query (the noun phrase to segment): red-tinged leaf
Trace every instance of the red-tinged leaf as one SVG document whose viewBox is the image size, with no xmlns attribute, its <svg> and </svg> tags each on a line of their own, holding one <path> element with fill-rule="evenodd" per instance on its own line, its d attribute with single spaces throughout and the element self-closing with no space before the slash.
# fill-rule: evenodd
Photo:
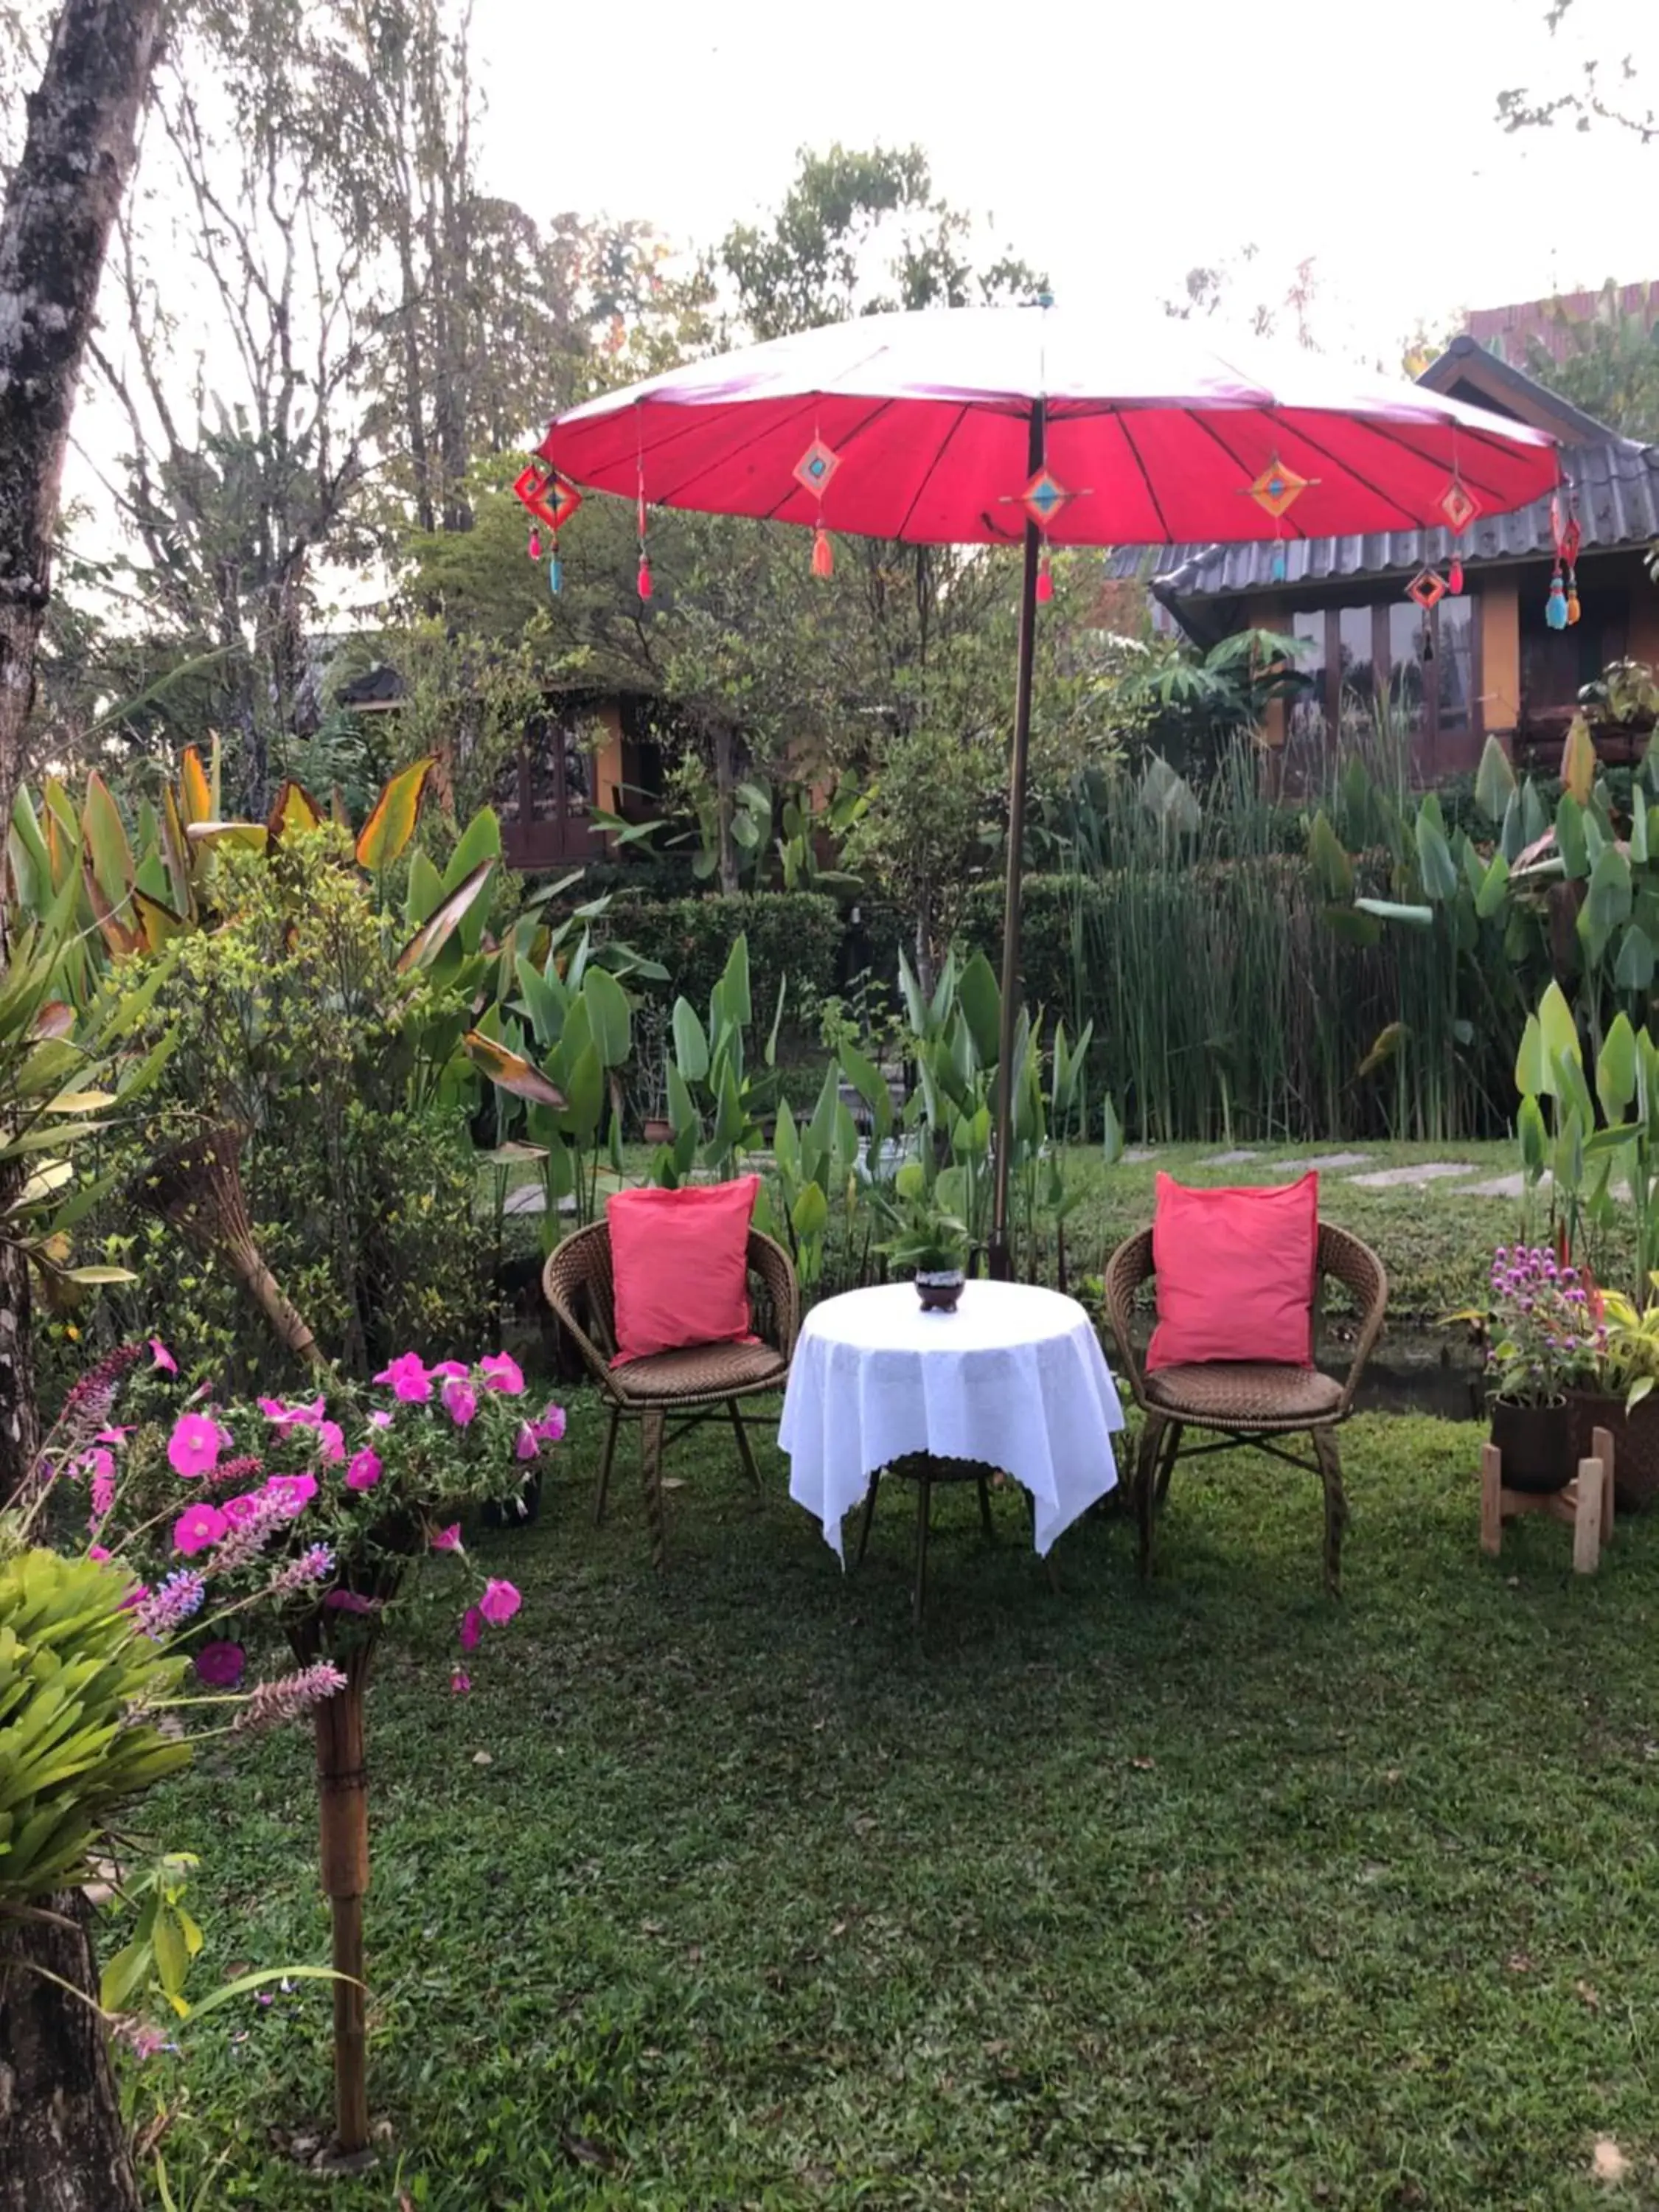
<svg viewBox="0 0 1659 2212">
<path fill-rule="evenodd" d="M 256 852 L 264 852 L 268 840 L 268 833 L 264 824 L 242 822 L 192 821 L 186 825 L 186 837 L 192 850 L 216 848 L 222 845 L 230 845 Z"/>
<path fill-rule="evenodd" d="M 73 1029 L 76 1017 L 72 1007 L 62 1001 L 52 1000 L 42 1006 L 36 1018 L 32 1034 L 37 1038 L 61 1038 L 68 1036 Z"/>
<path fill-rule="evenodd" d="M 185 932 L 188 926 L 186 918 L 136 886 L 131 895 L 133 910 L 141 931 L 145 949 L 152 952 L 157 951 L 172 939 Z"/>
<path fill-rule="evenodd" d="M 464 915 L 483 893 L 496 865 L 494 860 L 483 860 L 436 908 L 398 954 L 396 965 L 400 974 L 431 961 L 453 933 Z"/>
<path fill-rule="evenodd" d="M 383 789 L 356 842 L 357 864 L 368 870 L 377 870 L 392 862 L 403 853 L 412 838 L 427 784 L 437 766 L 437 756 L 427 756 L 392 778 Z"/>
<path fill-rule="evenodd" d="M 91 866 L 105 896 L 112 908 L 120 905 L 131 890 L 135 874 L 128 834 L 112 796 L 96 769 L 88 774 L 81 828 Z"/>
<path fill-rule="evenodd" d="M 210 821 L 215 811 L 209 780 L 198 750 L 192 745 L 185 750 L 180 765 L 179 810 L 185 826 Z"/>
<path fill-rule="evenodd" d="M 331 789 L 331 816 L 337 826 L 349 832 L 351 826 L 349 813 L 343 793 L 337 783 Z"/>
<path fill-rule="evenodd" d="M 285 832 L 314 830 L 320 825 L 325 817 L 313 797 L 300 783 L 289 778 L 282 784 L 273 801 L 266 823 L 267 835 L 271 843 L 279 841 Z"/>
<path fill-rule="evenodd" d="M 122 922 L 105 895 L 89 863 L 82 867 L 82 879 L 94 916 L 110 952 L 117 958 L 130 957 L 142 948 L 143 942 L 142 932 Z"/>
<path fill-rule="evenodd" d="M 462 1041 L 469 1055 L 496 1086 L 537 1103 L 561 1109 L 566 1103 L 563 1093 L 529 1061 L 477 1030 L 466 1032 Z"/>
<path fill-rule="evenodd" d="M 163 853 L 176 903 L 182 911 L 189 912 L 192 909 L 191 863 L 183 822 L 172 787 L 162 787 L 161 836 Z"/>
</svg>

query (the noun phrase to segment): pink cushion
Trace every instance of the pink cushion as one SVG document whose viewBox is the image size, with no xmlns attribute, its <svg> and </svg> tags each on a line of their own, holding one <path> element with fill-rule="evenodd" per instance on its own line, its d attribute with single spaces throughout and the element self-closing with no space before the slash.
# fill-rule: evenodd
<svg viewBox="0 0 1659 2212">
<path fill-rule="evenodd" d="M 1317 1253 L 1318 1177 L 1311 1172 L 1289 1186 L 1192 1189 L 1158 1173 L 1153 1233 L 1158 1318 L 1145 1364 L 1147 1371 L 1178 1364 L 1234 1360 L 1312 1365 L 1312 1314 Z"/>
<path fill-rule="evenodd" d="M 727 1182 L 676 1189 L 638 1188 L 612 1194 L 606 1204 L 614 1278 L 614 1308 L 617 1350 L 612 1366 L 662 1352 L 708 1343 L 751 1340 L 746 1262 L 747 1240 L 759 1177 L 752 1175 Z"/>
</svg>

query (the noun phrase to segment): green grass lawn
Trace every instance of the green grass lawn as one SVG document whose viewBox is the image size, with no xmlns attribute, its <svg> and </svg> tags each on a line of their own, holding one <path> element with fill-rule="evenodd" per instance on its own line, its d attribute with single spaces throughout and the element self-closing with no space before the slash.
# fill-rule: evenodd
<svg viewBox="0 0 1659 2212">
<path fill-rule="evenodd" d="M 481 1547 L 526 1593 L 521 1617 L 478 1654 L 470 1698 L 447 1692 L 455 1610 L 434 1568 L 373 1691 L 372 2107 L 384 2125 L 380 2171 L 330 2188 L 331 2204 L 471 2212 L 590 2206 L 716 2212 L 718 2208 L 1552 2208 L 1659 2203 L 1653 2010 L 1659 2002 L 1659 1524 L 1625 1523 L 1598 1578 L 1572 1578 L 1566 1529 L 1523 1523 L 1494 1568 L 1477 1553 L 1474 1428 L 1368 1416 L 1348 1431 L 1346 1598 L 1320 1594 L 1317 1486 L 1267 1461 L 1229 1458 L 1177 1469 L 1151 1588 L 1138 1586 L 1127 1522 L 1096 1517 L 1062 1540 L 1057 1598 L 1031 1553 L 1017 1494 L 999 1498 L 999 1542 L 983 1546 L 970 1489 L 940 1498 L 925 1630 L 908 1625 L 913 1496 L 895 1484 L 861 1573 L 844 1579 L 769 1451 L 758 1503 L 714 1431 L 671 1456 L 671 1575 L 653 1577 L 630 1457 L 604 1531 L 587 1517 L 599 1416 L 579 1397 L 538 1528 Z M 188 2067 L 163 2057 L 144 2078 L 176 2112 L 164 2143 L 179 2203 L 298 2212 L 323 2200 L 282 2148 L 325 2118 L 327 1994 L 308 1986 L 204 2023 Z M 208 1759 L 146 1815 L 169 1845 L 198 1850 L 209 1944 L 198 1988 L 234 1966 L 325 1957 L 307 1742 L 292 1735 Z M 1607 2135 L 1632 2162 L 1622 2191 L 1591 2182 L 1594 2141 Z"/>
</svg>

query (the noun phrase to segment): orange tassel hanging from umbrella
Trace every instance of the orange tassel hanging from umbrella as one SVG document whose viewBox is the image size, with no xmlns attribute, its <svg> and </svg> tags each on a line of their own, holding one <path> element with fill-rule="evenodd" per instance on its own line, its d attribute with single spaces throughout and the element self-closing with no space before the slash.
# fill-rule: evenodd
<svg viewBox="0 0 1659 2212">
<path fill-rule="evenodd" d="M 816 499 L 817 505 L 811 562 L 811 574 L 817 578 L 830 578 L 834 573 L 833 545 L 823 520 L 823 495 L 840 463 L 840 457 L 816 433 L 812 441 L 793 468 L 793 474 L 804 489 Z"/>
<path fill-rule="evenodd" d="M 828 578 L 834 574 L 833 544 L 828 532 L 821 520 L 814 528 L 811 559 L 811 572 L 815 577 Z"/>
</svg>

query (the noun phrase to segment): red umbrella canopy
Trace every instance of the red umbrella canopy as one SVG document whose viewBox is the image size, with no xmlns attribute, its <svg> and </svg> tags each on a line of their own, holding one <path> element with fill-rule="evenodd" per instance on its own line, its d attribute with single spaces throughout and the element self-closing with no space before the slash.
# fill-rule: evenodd
<svg viewBox="0 0 1659 2212">
<path fill-rule="evenodd" d="M 923 544 L 1013 542 L 1024 533 L 1036 413 L 1042 416 L 1035 517 L 1054 544 L 1121 544 L 1352 534 L 1468 524 L 1476 514 L 1506 511 L 1551 492 L 1559 479 L 1553 442 L 1546 434 L 1414 386 L 1367 382 L 1314 356 L 1251 365 L 1192 344 L 1183 325 L 1142 336 L 1047 308 L 993 307 L 884 314 L 826 326 L 681 368 L 571 410 L 552 423 L 539 453 L 574 483 L 684 508 L 767 518 Z"/>
</svg>

